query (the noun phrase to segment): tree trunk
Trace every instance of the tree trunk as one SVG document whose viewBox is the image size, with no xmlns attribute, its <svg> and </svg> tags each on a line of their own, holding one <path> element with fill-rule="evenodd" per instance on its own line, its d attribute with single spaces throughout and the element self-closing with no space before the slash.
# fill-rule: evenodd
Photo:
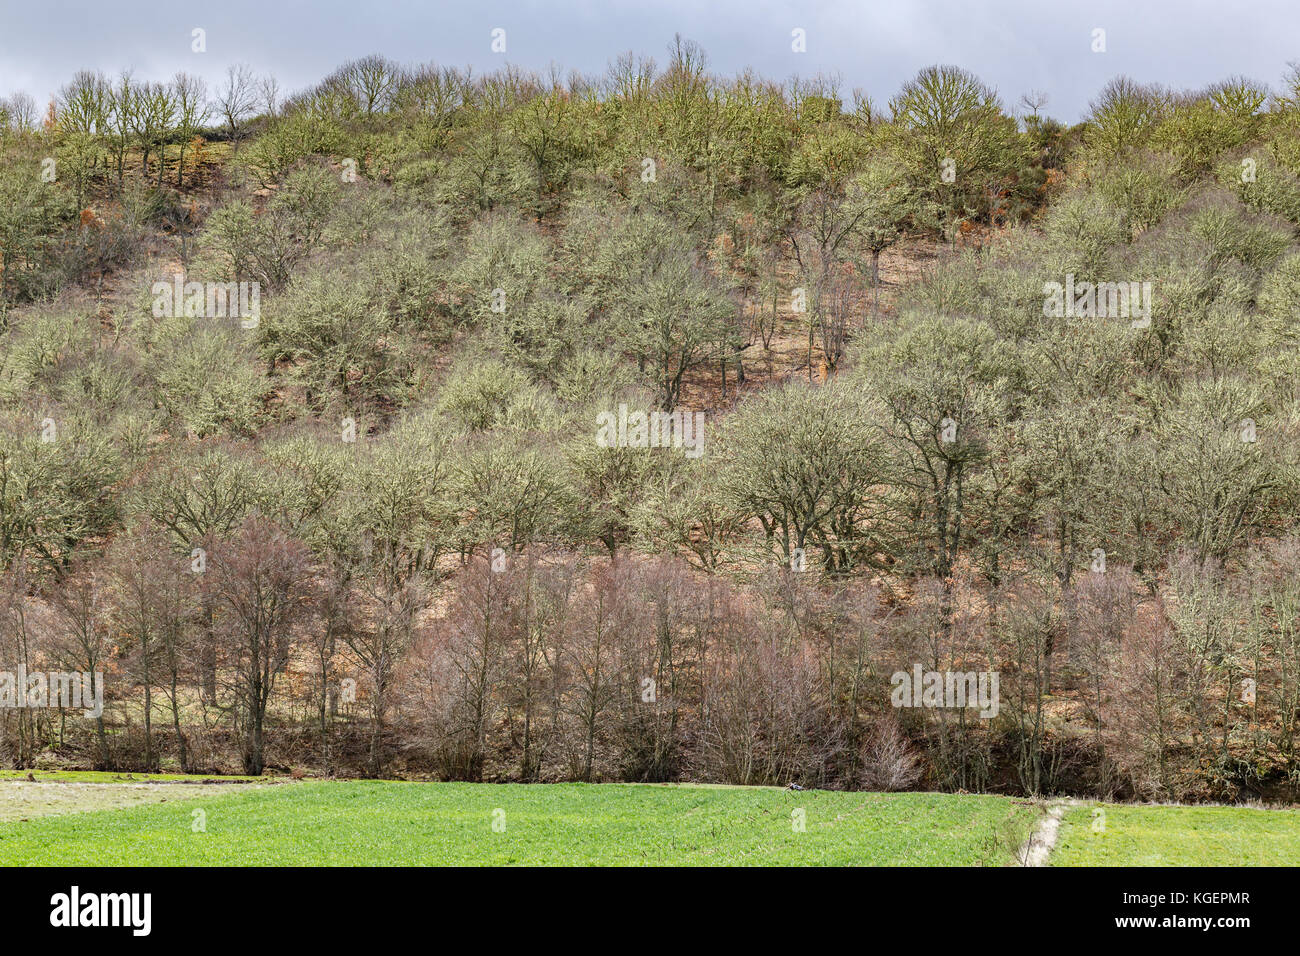
<svg viewBox="0 0 1300 956">
<path fill-rule="evenodd" d="M 171 676 L 171 702 L 172 720 L 177 739 L 181 769 L 182 773 L 189 773 L 191 769 L 190 765 L 187 740 L 181 728 L 179 717 L 179 710 L 177 698 L 178 682 L 177 670 L 173 668 Z"/>
<path fill-rule="evenodd" d="M 202 680 L 202 698 L 209 703 L 215 703 L 217 694 L 216 686 L 217 652 L 214 630 L 214 612 L 210 603 L 205 601 L 204 612 L 203 642 L 200 665 Z"/>
</svg>

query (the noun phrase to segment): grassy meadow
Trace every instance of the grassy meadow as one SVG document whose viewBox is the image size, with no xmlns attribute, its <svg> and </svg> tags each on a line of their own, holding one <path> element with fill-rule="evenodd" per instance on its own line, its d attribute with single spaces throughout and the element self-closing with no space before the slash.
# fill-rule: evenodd
<svg viewBox="0 0 1300 956">
<path fill-rule="evenodd" d="M 0 822 L 0 865 L 911 865 L 1008 866 L 1040 814 L 1031 802 L 1000 797 L 925 793 L 883 794 L 704 786 L 614 785 L 501 785 L 359 781 L 295 782 L 255 788 L 210 786 L 208 795 L 148 805 Z M 12 785 L 0 783 L 0 802 Z"/>
<path fill-rule="evenodd" d="M 1064 817 L 1051 865 L 1059 866 L 1300 866 L 1300 811 L 1226 806 L 1087 805 L 1071 808 Z M 1105 816 L 1093 814 L 1099 807 Z"/>
</svg>

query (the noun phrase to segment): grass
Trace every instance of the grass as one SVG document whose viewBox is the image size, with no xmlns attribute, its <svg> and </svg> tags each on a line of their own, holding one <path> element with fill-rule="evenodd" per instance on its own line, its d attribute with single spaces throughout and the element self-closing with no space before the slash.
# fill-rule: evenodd
<svg viewBox="0 0 1300 956">
<path fill-rule="evenodd" d="M 1064 816 L 1058 842 L 1049 861 L 1056 866 L 1300 866 L 1300 811 L 1233 807 L 1099 805 L 1072 807 Z M 1104 810 L 1104 829 L 1093 831 L 1094 806 Z"/>
<path fill-rule="evenodd" d="M 211 787 L 215 798 L 0 823 L 0 865 L 751 865 L 774 864 L 863 865 L 1008 865 L 1040 814 L 1032 804 L 1001 797 L 923 793 L 875 794 L 749 788 L 634 785 L 486 785 L 354 781 L 289 783 L 257 789 Z M 206 832 L 193 832 L 196 808 L 204 810 Z M 803 810 L 804 831 L 795 830 L 796 810 Z"/>
</svg>

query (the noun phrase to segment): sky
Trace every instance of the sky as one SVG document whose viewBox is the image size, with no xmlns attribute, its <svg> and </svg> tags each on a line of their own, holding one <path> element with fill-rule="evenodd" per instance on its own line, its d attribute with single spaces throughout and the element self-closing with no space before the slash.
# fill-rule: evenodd
<svg viewBox="0 0 1300 956">
<path fill-rule="evenodd" d="M 1238 74 L 1278 87 L 1289 60 L 1300 59 L 1300 1 L 1252 0 L 1238 4 L 1219 0 L 1006 0 L 999 2 L 940 0 L 547 0 L 319 0 L 94 0 L 0 0 L 0 97 L 24 89 L 43 106 L 77 69 L 132 70 L 140 80 L 165 80 L 179 70 L 200 74 L 214 86 L 229 64 L 246 63 L 260 73 L 273 72 L 286 94 L 313 84 L 343 62 L 375 52 L 406 64 L 431 62 L 489 72 L 508 62 L 524 68 L 602 73 L 612 58 L 629 50 L 666 62 L 668 45 L 677 32 L 705 48 L 711 72 L 727 76 L 747 66 L 770 80 L 837 75 L 845 102 L 858 87 L 880 108 L 917 71 L 936 62 L 964 67 L 998 90 L 1007 109 L 1029 90 L 1047 93 L 1046 113 L 1069 123 L 1086 117 L 1089 102 L 1116 74 L 1189 90 Z M 492 30 L 505 29 L 506 51 L 492 52 Z M 792 30 L 805 30 L 806 52 L 792 50 Z M 193 30 L 205 30 L 206 51 L 193 51 Z M 1095 51 L 1098 30 L 1104 30 L 1104 51 Z"/>
</svg>

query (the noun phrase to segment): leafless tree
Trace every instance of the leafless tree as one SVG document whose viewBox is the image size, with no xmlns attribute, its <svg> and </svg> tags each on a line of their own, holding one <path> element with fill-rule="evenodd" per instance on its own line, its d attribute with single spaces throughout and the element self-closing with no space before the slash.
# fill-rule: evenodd
<svg viewBox="0 0 1300 956">
<path fill-rule="evenodd" d="M 227 67 L 225 84 L 218 88 L 215 101 L 219 114 L 226 124 L 230 138 L 237 142 L 242 135 L 244 121 L 249 118 L 256 106 L 258 93 L 255 74 L 246 63 Z"/>
<path fill-rule="evenodd" d="M 190 141 L 207 123 L 211 113 L 206 83 L 202 78 L 179 71 L 172 80 L 172 92 L 176 108 L 176 125 L 180 140 L 177 170 L 177 187 L 183 186 L 183 177 L 185 153 Z"/>
<path fill-rule="evenodd" d="M 274 118 L 278 113 L 280 106 L 280 87 L 279 82 L 273 74 L 268 73 L 258 81 L 258 105 L 266 116 Z"/>
<path fill-rule="evenodd" d="M 618 599 L 609 568 L 600 568 L 594 572 L 589 583 L 576 597 L 570 636 L 563 647 L 562 666 L 569 673 L 571 685 L 564 706 L 572 724 L 570 751 L 574 755 L 573 772 L 584 781 L 593 782 L 596 776 L 598 751 L 608 740 L 609 726 L 618 689 L 613 611 Z"/>
<path fill-rule="evenodd" d="M 55 613 L 55 633 L 52 643 L 52 659 L 69 670 L 91 675 L 91 696 L 100 702 L 106 698 L 106 690 L 95 675 L 104 673 L 111 653 L 111 595 L 104 572 L 84 565 L 66 573 L 50 590 L 50 601 Z M 95 718 L 99 749 L 98 766 L 104 769 L 110 767 L 110 755 L 103 713 Z"/>
<path fill-rule="evenodd" d="M 219 615 L 217 632 L 234 695 L 236 719 L 242 731 L 244 769 L 247 774 L 260 775 L 265 767 L 265 721 L 276 683 L 287 666 L 299 625 L 306 620 L 311 610 L 311 572 L 307 548 L 264 519 L 250 518 L 231 538 L 210 544 L 205 582 L 212 589 Z"/>
<path fill-rule="evenodd" d="M 0 102 L 0 114 L 7 115 L 10 128 L 18 132 L 27 132 L 34 131 L 38 126 L 36 102 L 33 97 L 25 91 L 18 91 L 6 99 Z"/>
</svg>

